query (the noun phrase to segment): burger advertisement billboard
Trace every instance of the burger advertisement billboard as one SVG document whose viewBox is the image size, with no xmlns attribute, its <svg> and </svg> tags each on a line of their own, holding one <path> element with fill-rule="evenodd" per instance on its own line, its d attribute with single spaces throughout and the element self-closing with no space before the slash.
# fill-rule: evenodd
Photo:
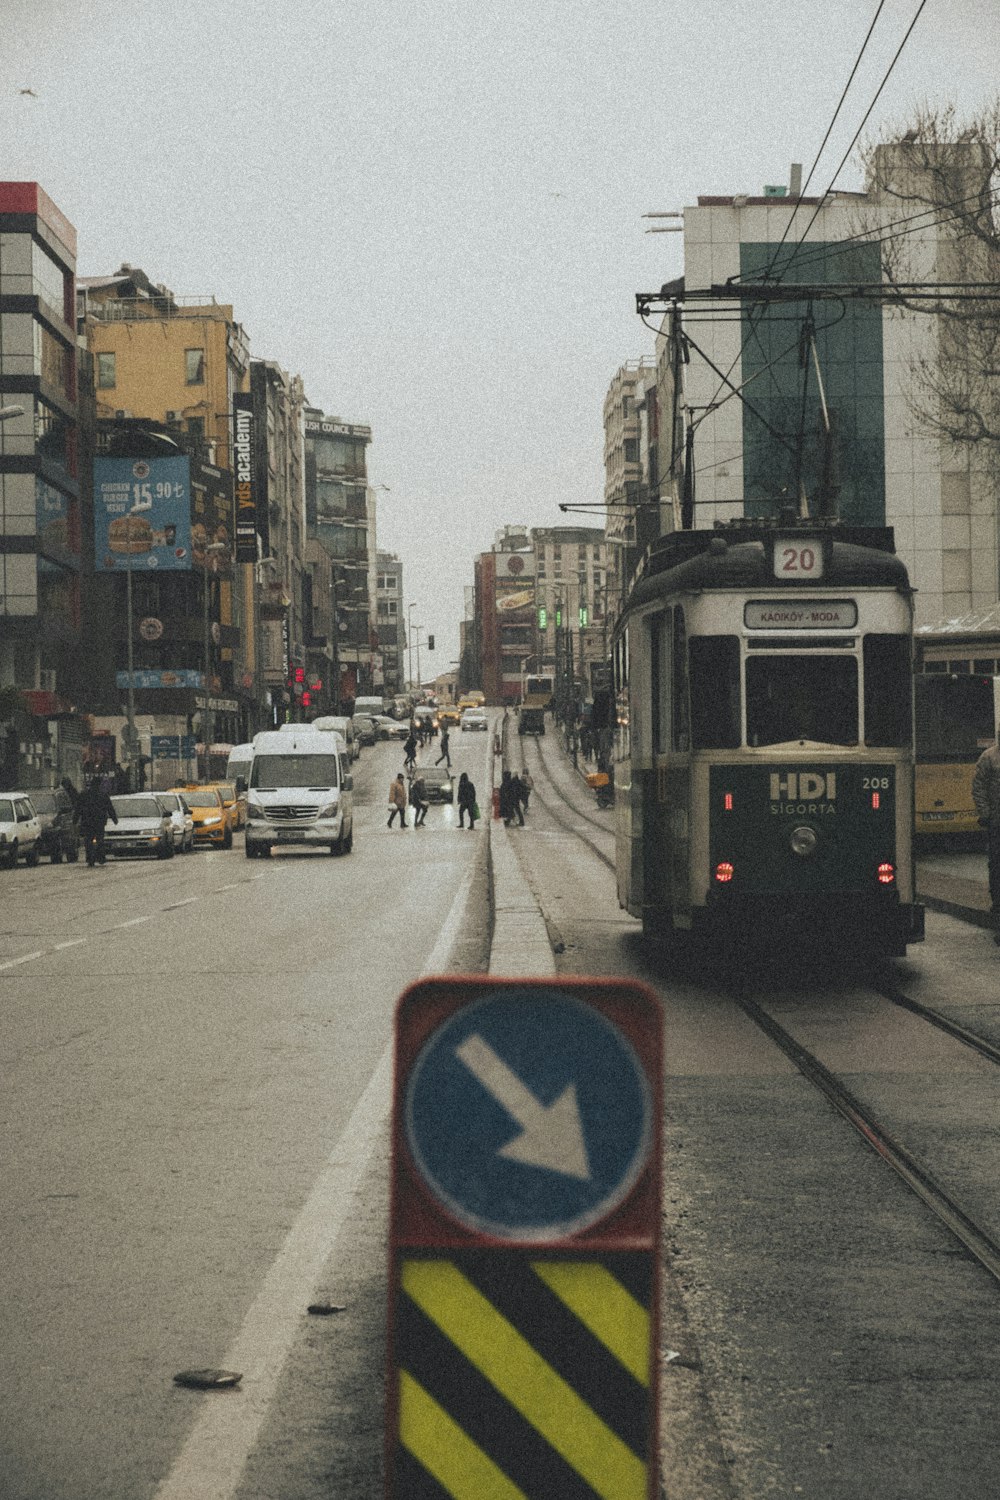
<svg viewBox="0 0 1000 1500">
<path fill-rule="evenodd" d="M 192 561 L 190 461 L 187 456 L 163 458 L 94 458 L 95 567 L 97 571 L 191 570 Z"/>
</svg>

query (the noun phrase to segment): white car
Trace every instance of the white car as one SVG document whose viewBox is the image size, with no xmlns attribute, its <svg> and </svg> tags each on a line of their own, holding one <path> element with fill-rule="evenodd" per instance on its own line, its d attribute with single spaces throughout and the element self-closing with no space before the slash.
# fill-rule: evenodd
<svg viewBox="0 0 1000 1500">
<path fill-rule="evenodd" d="M 118 821 L 107 825 L 105 833 L 105 848 L 108 855 L 150 854 L 160 859 L 170 859 L 174 853 L 174 840 L 170 815 L 153 793 L 134 793 L 112 796 L 112 802 Z"/>
<path fill-rule="evenodd" d="M 182 853 L 194 850 L 194 821 L 183 795 L 178 792 L 156 792 L 157 800 L 170 816 L 173 835 L 174 848 Z"/>
<path fill-rule="evenodd" d="M 9 868 L 14 868 L 19 858 L 23 858 L 25 863 L 31 866 L 38 865 L 40 852 L 41 824 L 28 796 L 21 793 L 0 794 L 0 860 Z"/>
<path fill-rule="evenodd" d="M 480 708 L 468 708 L 461 714 L 460 727 L 462 732 L 471 731 L 481 731 L 485 732 L 488 728 L 488 719 L 486 713 Z"/>
</svg>

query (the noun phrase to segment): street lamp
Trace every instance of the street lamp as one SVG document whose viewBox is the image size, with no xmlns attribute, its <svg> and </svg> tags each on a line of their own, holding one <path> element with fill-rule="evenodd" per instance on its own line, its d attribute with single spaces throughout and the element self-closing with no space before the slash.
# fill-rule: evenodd
<svg viewBox="0 0 1000 1500">
<path fill-rule="evenodd" d="M 407 605 L 407 634 L 408 668 L 409 681 L 411 690 L 420 684 L 415 684 L 413 674 L 413 660 L 412 615 L 412 610 L 416 607 L 415 602 Z"/>
<path fill-rule="evenodd" d="M 205 696 L 202 729 L 205 748 L 205 769 L 210 775 L 209 750 L 212 738 L 212 715 L 210 695 L 210 639 L 209 616 L 209 575 L 211 570 L 209 559 L 223 553 L 229 553 L 229 544 L 220 542 L 206 543 L 205 549 L 203 607 L 204 605 L 204 688 Z M 131 584 L 131 570 L 129 570 L 129 584 Z"/>
</svg>

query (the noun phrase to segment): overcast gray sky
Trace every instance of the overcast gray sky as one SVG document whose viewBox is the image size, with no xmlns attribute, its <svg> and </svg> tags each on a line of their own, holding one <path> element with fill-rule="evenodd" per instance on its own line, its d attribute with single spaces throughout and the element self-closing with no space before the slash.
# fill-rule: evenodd
<svg viewBox="0 0 1000 1500">
<path fill-rule="evenodd" d="M 602 493 L 602 404 L 610 377 L 624 360 L 652 352 L 652 338 L 634 314 L 634 291 L 653 289 L 681 270 L 680 236 L 645 235 L 644 211 L 682 208 L 700 193 L 752 192 L 786 179 L 792 159 L 811 165 L 878 0 L 642 0 L 619 5 L 597 0 L 507 0 L 490 10 L 466 0 L 401 0 L 351 5 L 326 0 L 0 0 L 0 178 L 39 181 L 79 230 L 79 274 L 111 272 L 125 259 L 182 295 L 207 294 L 233 304 L 254 352 L 303 376 L 310 401 L 345 420 L 372 424 L 371 475 L 391 493 L 380 493 L 379 544 L 402 555 L 413 618 L 438 636 L 437 668 L 456 657 L 463 586 L 472 582 L 472 558 L 504 523 L 564 524 L 557 502 L 599 501 Z M 870 123 L 903 120 L 918 98 L 977 108 L 996 88 L 1000 30 L 996 0 L 929 0 Z M 825 189 L 920 1 L 889 0 L 813 184 Z M 861 186 L 850 164 L 837 185 Z"/>
</svg>

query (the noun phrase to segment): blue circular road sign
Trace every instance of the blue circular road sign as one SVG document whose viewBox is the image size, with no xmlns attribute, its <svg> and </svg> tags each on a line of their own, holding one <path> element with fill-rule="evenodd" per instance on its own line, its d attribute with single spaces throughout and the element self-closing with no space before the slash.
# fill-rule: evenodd
<svg viewBox="0 0 1000 1500">
<path fill-rule="evenodd" d="M 629 1041 L 601 1012 L 563 992 L 536 988 L 505 988 L 455 1012 L 428 1038 L 412 1069 L 405 1096 L 405 1125 L 409 1149 L 428 1187 L 452 1217 L 473 1230 L 506 1239 L 541 1241 L 578 1233 L 607 1215 L 627 1196 L 649 1158 L 652 1136 L 650 1089 L 643 1068 Z"/>
</svg>

